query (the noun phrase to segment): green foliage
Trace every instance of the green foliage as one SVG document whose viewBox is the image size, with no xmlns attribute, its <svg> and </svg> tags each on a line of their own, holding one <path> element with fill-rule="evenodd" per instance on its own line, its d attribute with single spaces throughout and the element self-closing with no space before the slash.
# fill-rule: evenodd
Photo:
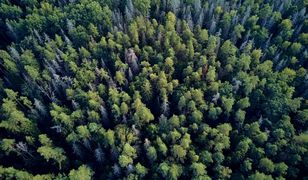
<svg viewBox="0 0 308 180">
<path fill-rule="evenodd" d="M 148 172 L 148 169 L 143 166 L 139 163 L 137 163 L 136 167 L 136 171 L 139 176 L 140 174 L 140 177 L 144 177 Z"/>
<path fill-rule="evenodd" d="M 151 147 L 147 148 L 147 157 L 148 157 L 150 161 L 154 162 L 157 158 L 157 154 L 156 150 L 153 146 L 149 146 Z"/>
<path fill-rule="evenodd" d="M 8 155 L 9 153 L 14 151 L 15 150 L 14 146 L 15 144 L 15 140 L 13 139 L 2 139 L 1 144 L 1 150 L 2 150 Z"/>
<path fill-rule="evenodd" d="M 0 54 L 1 62 L 2 66 L 4 67 L 7 72 L 7 73 L 16 74 L 19 72 L 16 62 L 13 59 L 6 51 L 2 50 L 0 50 Z"/>
<path fill-rule="evenodd" d="M 135 114 L 134 112 L 133 118 L 134 122 L 139 126 L 141 126 L 145 124 L 150 122 L 150 121 L 154 120 L 154 117 L 150 110 L 143 104 L 139 98 L 138 98 L 134 101 L 133 106 L 135 110 Z"/>
<path fill-rule="evenodd" d="M 92 170 L 87 166 L 86 165 L 82 165 L 76 170 L 74 169 L 69 172 L 69 179 L 72 180 L 76 180 L 81 179 L 88 180 L 92 179 L 93 174 L 94 174 Z"/>
<path fill-rule="evenodd" d="M 5 89 L 6 95 L 7 93 L 7 98 L 4 98 L 3 101 L 1 108 L 3 120 L 1 120 L 0 124 L 0 128 L 3 128 L 9 132 L 16 134 L 23 134 L 27 135 L 32 134 L 36 134 L 37 130 L 36 123 L 27 118 L 23 112 L 23 111 L 18 110 L 17 105 L 18 101 L 17 97 L 17 93 L 10 89 Z"/>
<path fill-rule="evenodd" d="M 251 180 L 272 180 L 273 178 L 271 176 L 267 175 L 263 174 L 265 173 L 256 172 L 256 173 L 249 176 L 248 179 Z"/>
<path fill-rule="evenodd" d="M 37 149 L 37 152 L 41 154 L 40 155 L 44 157 L 44 159 L 48 162 L 49 160 L 53 160 L 53 161 L 57 162 L 58 165 L 60 169 L 64 166 L 63 165 L 67 159 L 67 157 L 63 154 L 65 153 L 63 149 L 58 147 L 54 147 L 52 144 L 52 141 L 48 138 L 46 134 L 42 134 L 40 135 L 39 136 L 39 140 L 42 145 L 42 146 Z"/>
<path fill-rule="evenodd" d="M 192 171 L 193 173 L 193 177 L 197 177 L 195 178 L 202 176 L 204 176 L 206 173 L 206 166 L 204 164 L 200 163 L 193 163 L 191 166 Z"/>
<path fill-rule="evenodd" d="M 266 158 L 262 158 L 259 163 L 259 166 L 260 170 L 266 173 L 271 173 L 273 172 L 275 167 L 273 163 L 270 159 Z"/>
<path fill-rule="evenodd" d="M 142 15 L 146 16 L 150 8 L 151 2 L 150 0 L 133 0 L 133 3 L 136 9 L 138 9 Z"/>
<path fill-rule="evenodd" d="M 308 160 L 307 155 L 308 98 L 307 89 L 307 37 L 306 1 L 259 1 L 152 0 L 72 0 L 68 1 L 50 0 L 26 0 L 18 1 L 2 0 L 0 6 L 0 179 L 296 179 L 305 178 Z"/>
</svg>

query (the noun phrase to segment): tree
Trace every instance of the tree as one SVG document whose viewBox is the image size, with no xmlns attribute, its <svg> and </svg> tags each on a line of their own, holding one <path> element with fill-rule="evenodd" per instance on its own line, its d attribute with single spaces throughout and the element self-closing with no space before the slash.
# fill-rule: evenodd
<svg viewBox="0 0 308 180">
<path fill-rule="evenodd" d="M 175 164 L 171 164 L 170 170 L 169 171 L 169 175 L 168 177 L 173 180 L 176 179 L 178 179 L 182 173 L 183 172 L 183 168 L 179 165 Z"/>
<path fill-rule="evenodd" d="M 302 110 L 297 112 L 297 120 L 300 124 L 307 125 L 308 121 L 307 122 L 308 116 L 308 109 L 304 109 Z"/>
<path fill-rule="evenodd" d="M 51 116 L 53 120 L 56 124 L 61 124 L 63 125 L 70 130 L 73 128 L 74 124 L 74 123 L 73 119 L 69 116 L 68 109 L 66 108 L 61 107 L 54 103 L 51 105 L 52 109 L 50 112 Z"/>
<path fill-rule="evenodd" d="M 193 163 L 190 167 L 191 168 L 193 173 L 193 177 L 197 178 L 198 177 L 206 175 L 206 167 L 205 165 L 201 163 L 195 163 L 197 162 Z"/>
<path fill-rule="evenodd" d="M 84 165 L 82 165 L 76 170 L 74 169 L 69 172 L 69 179 L 72 180 L 77 180 L 79 179 L 88 180 L 92 179 L 93 174 L 94 174 L 92 170 L 88 166 Z"/>
<path fill-rule="evenodd" d="M 173 156 L 177 159 L 181 161 L 184 161 L 185 157 L 187 153 L 187 152 L 184 148 L 179 145 L 174 145 L 171 150 Z"/>
<path fill-rule="evenodd" d="M 150 161 L 150 162 L 154 162 L 157 158 L 157 154 L 156 149 L 152 146 L 151 146 L 146 149 L 147 151 L 147 156 Z"/>
<path fill-rule="evenodd" d="M 266 173 L 271 173 L 273 172 L 275 167 L 273 163 L 270 159 L 266 158 L 262 158 L 259 163 L 259 166 L 257 166 L 261 169 L 260 170 Z"/>
<path fill-rule="evenodd" d="M 180 165 L 176 164 L 172 164 L 170 165 L 165 162 L 161 163 L 160 162 L 158 169 L 159 173 L 162 174 L 163 177 L 166 178 L 174 180 L 179 178 L 179 177 L 182 173 L 183 172 L 183 168 Z"/>
<path fill-rule="evenodd" d="M 244 109 L 249 107 L 250 105 L 249 99 L 250 98 L 246 97 L 241 99 L 237 102 L 237 106 L 241 109 Z"/>
<path fill-rule="evenodd" d="M 0 13 L 1 11 L 0 16 L 4 19 L 15 19 L 19 18 L 22 13 L 22 9 L 19 6 L 13 5 L 9 3 L 10 4 L 2 3 L 0 5 Z"/>
<path fill-rule="evenodd" d="M 266 132 L 262 132 L 260 129 L 260 126 L 258 122 L 255 122 L 251 124 L 246 124 L 244 128 L 245 129 L 247 133 L 246 133 L 248 137 L 256 143 L 259 144 L 264 144 L 268 139 L 268 134 L 267 136 Z"/>
<path fill-rule="evenodd" d="M 135 113 L 133 115 L 133 120 L 136 125 L 141 126 L 148 123 L 153 120 L 154 120 L 154 117 L 150 110 L 143 104 L 139 98 L 138 98 L 134 101 L 133 106 L 135 110 Z"/>
<path fill-rule="evenodd" d="M 230 113 L 232 109 L 234 103 L 234 99 L 232 98 L 227 98 L 223 96 L 221 99 L 222 101 L 222 105 L 224 109 L 225 109 L 227 113 Z"/>
<path fill-rule="evenodd" d="M 133 163 L 133 159 L 131 157 L 124 155 L 120 155 L 119 158 L 119 165 L 123 168 L 128 166 L 128 165 Z"/>
<path fill-rule="evenodd" d="M 235 43 L 237 39 L 241 39 L 242 37 L 242 33 L 245 32 L 245 28 L 240 24 L 237 24 L 234 28 L 233 35 L 233 39 Z"/>
<path fill-rule="evenodd" d="M 168 149 L 166 145 L 161 139 L 159 136 L 156 140 L 156 142 L 158 146 L 158 151 L 160 152 L 165 156 L 167 153 Z"/>
<path fill-rule="evenodd" d="M 214 170 L 218 171 L 218 178 L 225 179 L 230 178 L 231 176 L 232 170 L 228 167 L 222 166 L 220 165 Z"/>
<path fill-rule="evenodd" d="M 136 150 L 131 146 L 129 145 L 131 144 L 126 143 L 123 148 L 122 155 L 120 155 L 119 159 L 119 163 L 121 167 L 127 167 L 128 165 L 133 163 L 133 158 L 137 157 Z"/>
<path fill-rule="evenodd" d="M 138 44 L 139 42 L 139 37 L 137 25 L 136 23 L 133 23 L 129 26 L 130 38 L 133 44 Z"/>
<path fill-rule="evenodd" d="M 18 170 L 12 167 L 8 167 L 8 168 L 1 166 L 0 167 L 1 178 L 6 178 L 11 179 L 9 178 L 13 179 L 11 178 L 24 179 L 22 178 L 27 179 L 33 179 L 34 177 L 34 176 L 26 171 L 24 171 Z M 51 178 L 50 176 L 49 178 Z"/>
<path fill-rule="evenodd" d="M 136 166 L 136 170 L 137 174 L 141 177 L 143 177 L 148 173 L 148 169 L 139 163 L 137 163 Z"/>
<path fill-rule="evenodd" d="M 4 151 L 6 155 L 10 154 L 10 153 L 15 151 L 15 146 L 14 148 L 15 143 L 15 139 L 8 139 L 4 138 L 3 140 L 2 138 L 1 145 L 1 150 L 2 150 Z"/>
<path fill-rule="evenodd" d="M 245 119 L 246 112 L 240 109 L 237 111 L 236 110 L 235 117 L 235 118 L 237 121 L 238 122 L 241 124 L 243 124 L 243 123 Z"/>
<path fill-rule="evenodd" d="M 308 43 L 308 33 L 302 33 L 301 35 L 300 33 L 299 39 L 302 44 L 307 45 Z"/>
<path fill-rule="evenodd" d="M 234 161 L 238 161 L 244 159 L 245 156 L 249 149 L 249 145 L 253 142 L 248 138 L 241 140 L 237 145 L 235 152 L 233 156 L 233 158 L 236 160 Z M 247 169 L 246 167 L 243 169 Z"/>
<path fill-rule="evenodd" d="M 147 101 L 151 100 L 151 99 L 153 96 L 153 89 L 151 84 L 149 80 L 146 79 L 142 84 L 141 95 L 142 93 L 142 98 Z"/>
<path fill-rule="evenodd" d="M 19 1 L 1 0 L 0 8 L 0 179 L 191 179 L 298 179 L 305 175 L 308 167 L 307 146 L 308 105 L 307 60 L 307 0 L 286 1 L 260 0 L 218 0 L 124 0 L 25 0 Z"/>
<path fill-rule="evenodd" d="M 274 173 L 278 175 L 279 176 L 283 176 L 287 173 L 288 167 L 284 162 L 280 162 L 282 163 L 275 164 Z"/>
<path fill-rule="evenodd" d="M 23 111 L 18 110 L 17 105 L 19 101 L 17 98 L 17 93 L 10 89 L 6 89 L 4 90 L 8 98 L 4 98 L 3 101 L 1 108 L 3 120 L 0 123 L 0 128 L 4 128 L 5 129 L 9 132 L 16 134 L 20 134 L 29 135 L 37 134 L 38 130 L 37 129 L 36 122 L 27 118 L 23 112 Z"/>
<path fill-rule="evenodd" d="M 81 46 L 87 43 L 90 39 L 90 37 L 87 32 L 86 28 L 80 25 L 79 25 L 75 28 L 74 28 L 70 31 L 69 32 L 70 36 L 72 37 L 74 41 L 77 46 Z"/>
<path fill-rule="evenodd" d="M 280 32 L 281 37 L 286 40 L 288 40 L 291 36 L 292 35 L 294 30 L 292 28 L 293 25 L 291 20 L 289 19 L 286 19 L 282 20 L 279 26 Z"/>
<path fill-rule="evenodd" d="M 224 42 L 220 49 L 219 53 L 221 58 L 222 58 L 222 62 L 225 62 L 225 64 L 228 64 L 229 58 L 233 56 L 235 56 L 235 55 L 237 51 L 237 49 L 230 40 L 228 40 Z"/>
<path fill-rule="evenodd" d="M 15 61 L 10 55 L 10 54 L 3 50 L 0 50 L 0 55 L 1 63 L 6 70 L 8 74 L 13 74 L 13 75 L 18 73 L 19 71 L 17 65 Z"/>
<path fill-rule="evenodd" d="M 248 172 L 252 170 L 252 163 L 250 159 L 245 160 L 243 163 L 242 163 L 240 168 L 242 172 L 245 172 L 243 173 L 247 172 L 246 173 Z"/>
<path fill-rule="evenodd" d="M 160 174 L 164 177 L 167 178 L 170 167 L 166 162 L 162 162 L 161 164 L 160 162 L 158 169 L 157 169 Z"/>
<path fill-rule="evenodd" d="M 219 115 L 222 113 L 222 109 L 219 107 L 215 107 L 213 106 L 209 108 L 209 110 L 208 114 L 209 118 L 214 120 L 218 119 Z"/>
<path fill-rule="evenodd" d="M 166 23 L 166 29 L 169 31 L 171 31 L 175 29 L 176 20 L 176 16 L 171 12 L 168 12 L 167 16 L 165 17 L 167 18 Z"/>
<path fill-rule="evenodd" d="M 301 51 L 302 45 L 301 44 L 296 42 L 297 43 L 292 43 L 292 46 L 291 44 L 290 50 L 291 54 L 296 55 Z"/>
<path fill-rule="evenodd" d="M 195 110 L 197 111 L 193 111 L 192 114 L 192 120 L 193 122 L 200 123 L 202 121 L 203 117 L 203 115 L 201 111 Z"/>
<path fill-rule="evenodd" d="M 215 81 L 216 77 L 216 68 L 211 66 L 210 65 L 208 72 L 206 76 L 206 80 L 209 82 L 211 82 Z"/>
<path fill-rule="evenodd" d="M 43 134 L 39 135 L 39 140 L 42 145 L 37 150 L 38 154 L 39 152 L 41 156 L 43 156 L 46 161 L 49 162 L 49 160 L 52 160 L 58 163 L 59 169 L 63 169 L 62 168 L 65 163 L 67 159 L 67 157 L 63 154 L 65 153 L 63 149 L 58 147 L 54 147 L 52 144 L 52 141 L 48 138 L 46 134 Z"/>
<path fill-rule="evenodd" d="M 80 3 L 73 5 L 70 6 L 70 9 L 69 18 L 74 19 L 80 24 L 87 25 L 91 23 L 96 24 L 100 22 L 104 25 L 104 28 L 108 29 L 108 28 L 111 24 L 111 18 L 110 18 L 112 13 L 110 9 L 106 6 L 102 7 L 98 2 L 94 1 L 84 0 L 86 1 L 81 1 Z"/>
<path fill-rule="evenodd" d="M 199 33 L 199 38 L 198 38 L 201 42 L 202 43 L 206 43 L 207 42 L 209 37 L 208 38 L 209 34 L 208 36 L 208 31 L 205 29 L 201 29 Z"/>
<path fill-rule="evenodd" d="M 133 0 L 133 3 L 136 8 L 143 16 L 147 16 L 148 13 L 150 8 L 151 2 L 150 0 Z"/>
<path fill-rule="evenodd" d="M 215 58 L 216 54 L 215 49 L 216 51 L 217 43 L 217 37 L 213 36 L 210 36 L 208 41 L 207 46 L 206 52 L 211 58 Z"/>
<path fill-rule="evenodd" d="M 256 173 L 249 176 L 248 179 L 251 180 L 268 180 L 266 179 L 271 180 L 273 179 L 270 175 L 266 175 L 263 173 L 261 173 L 257 171 Z"/>
</svg>

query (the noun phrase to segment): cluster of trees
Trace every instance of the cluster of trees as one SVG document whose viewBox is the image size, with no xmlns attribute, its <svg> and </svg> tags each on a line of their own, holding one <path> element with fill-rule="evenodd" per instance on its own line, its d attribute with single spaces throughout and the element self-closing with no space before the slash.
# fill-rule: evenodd
<svg viewBox="0 0 308 180">
<path fill-rule="evenodd" d="M 282 1 L 268 0 L 125 0 L 24 0 L 20 1 L 2 0 L 0 6 L 0 169 L 0 179 L 106 179 L 149 179 L 292 179 L 308 177 L 308 72 L 308 27 L 307 12 L 308 2 L 304 0 L 286 0 Z"/>
</svg>

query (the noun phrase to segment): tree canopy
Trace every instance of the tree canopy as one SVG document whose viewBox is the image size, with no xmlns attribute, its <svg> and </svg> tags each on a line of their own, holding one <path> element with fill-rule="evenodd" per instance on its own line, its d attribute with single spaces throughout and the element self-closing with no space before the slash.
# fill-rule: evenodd
<svg viewBox="0 0 308 180">
<path fill-rule="evenodd" d="M 233 0 L 77 0 L 1 0 L 0 8 L 0 179 L 283 179 L 308 179 L 308 157 L 308 41 L 307 0 L 249 0 L 245 1 Z"/>
</svg>

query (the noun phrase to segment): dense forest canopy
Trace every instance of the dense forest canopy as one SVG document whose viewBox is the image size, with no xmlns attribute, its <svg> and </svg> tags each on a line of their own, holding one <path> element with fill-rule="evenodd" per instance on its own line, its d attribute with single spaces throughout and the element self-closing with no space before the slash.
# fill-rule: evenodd
<svg viewBox="0 0 308 180">
<path fill-rule="evenodd" d="M 308 23 L 308 0 L 118 0 L 0 0 L 0 179 L 214 179 L 278 179 L 308 179 Z"/>
</svg>

